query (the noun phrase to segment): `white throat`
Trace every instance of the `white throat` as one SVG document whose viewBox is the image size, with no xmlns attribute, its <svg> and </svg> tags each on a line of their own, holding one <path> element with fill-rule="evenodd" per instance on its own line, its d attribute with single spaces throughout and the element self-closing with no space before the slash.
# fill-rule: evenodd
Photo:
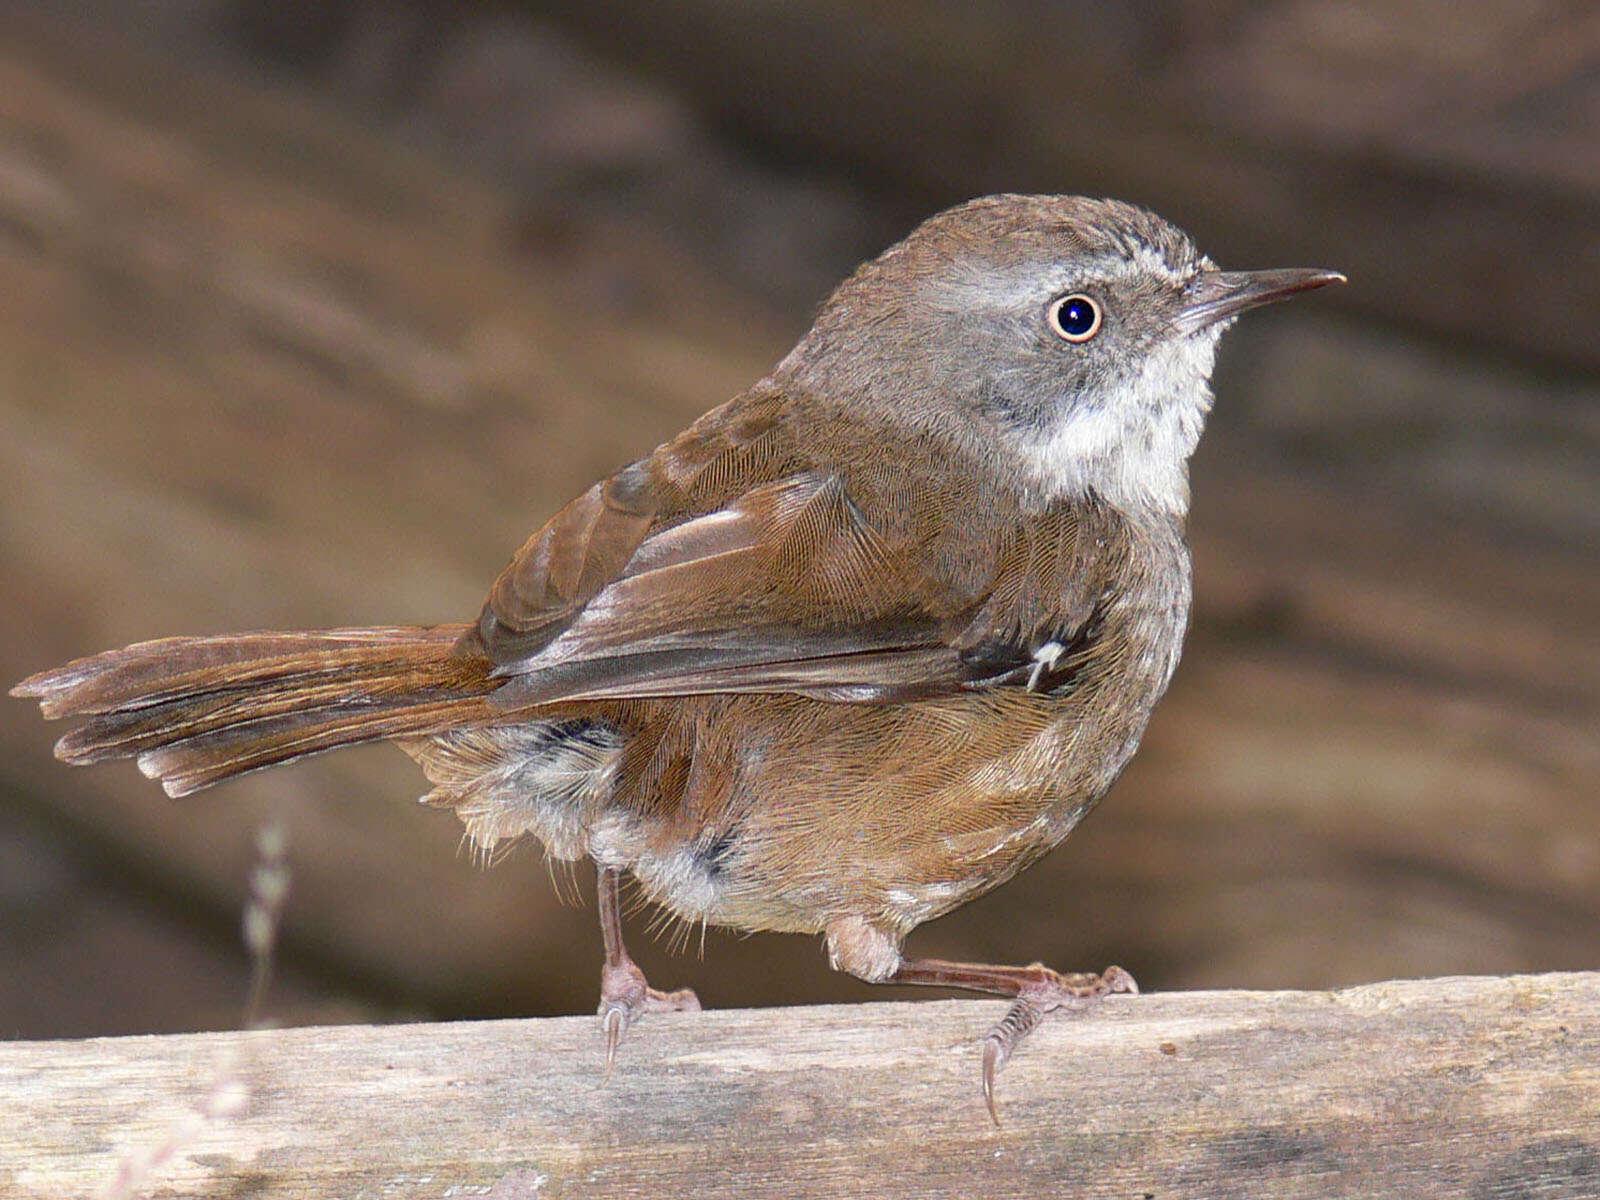
<svg viewBox="0 0 1600 1200">
<path fill-rule="evenodd" d="M 1142 370 L 1099 398 L 1094 408 L 1066 403 L 1055 427 L 1021 445 L 1023 459 L 1035 481 L 1051 500 L 1081 496 L 1091 491 L 1119 509 L 1184 516 L 1189 506 L 1188 460 L 1198 443 L 1212 401 L 1208 379 L 1215 355 L 1216 335 L 1184 338 L 1146 359 Z"/>
</svg>

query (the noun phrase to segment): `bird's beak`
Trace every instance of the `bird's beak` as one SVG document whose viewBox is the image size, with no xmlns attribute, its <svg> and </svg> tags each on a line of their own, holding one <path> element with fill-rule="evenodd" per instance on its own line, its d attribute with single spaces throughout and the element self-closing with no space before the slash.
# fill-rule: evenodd
<svg viewBox="0 0 1600 1200">
<path fill-rule="evenodd" d="M 1180 333 L 1191 334 L 1233 317 L 1248 309 L 1287 298 L 1299 293 L 1331 284 L 1346 282 L 1346 276 L 1336 271 L 1317 268 L 1289 268 L 1242 272 L 1203 271 L 1188 285 L 1186 302 L 1173 322 Z"/>
</svg>

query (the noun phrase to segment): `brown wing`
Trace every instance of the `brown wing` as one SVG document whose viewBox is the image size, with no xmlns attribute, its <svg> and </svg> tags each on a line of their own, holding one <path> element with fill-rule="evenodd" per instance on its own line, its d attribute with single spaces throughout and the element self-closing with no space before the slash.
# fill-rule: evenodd
<svg viewBox="0 0 1600 1200">
<path fill-rule="evenodd" d="M 675 440 L 595 486 L 557 513 L 521 548 L 493 586 L 479 620 L 477 640 L 463 649 L 483 651 L 497 666 L 508 670 L 529 661 L 564 629 L 604 587 L 619 578 L 648 535 L 658 534 L 699 512 L 711 512 L 747 488 L 779 477 L 790 464 L 783 461 L 784 405 L 778 397 L 747 395 L 703 417 Z"/>
<path fill-rule="evenodd" d="M 1007 519 L 1004 501 L 966 490 L 983 511 L 961 512 L 960 499 L 894 489 L 894 472 L 868 471 L 853 477 L 836 465 L 859 456 L 839 453 L 837 429 L 804 447 L 776 405 L 716 413 L 679 440 L 592 489 L 537 533 L 497 582 L 481 619 L 477 639 L 506 682 L 493 699 L 508 707 L 568 700 L 732 692 L 792 692 L 833 700 L 884 702 L 1012 683 L 1040 682 L 1034 654 L 1047 641 L 1067 645 L 1087 627 L 1098 591 L 1075 509 L 1032 520 Z"/>
</svg>

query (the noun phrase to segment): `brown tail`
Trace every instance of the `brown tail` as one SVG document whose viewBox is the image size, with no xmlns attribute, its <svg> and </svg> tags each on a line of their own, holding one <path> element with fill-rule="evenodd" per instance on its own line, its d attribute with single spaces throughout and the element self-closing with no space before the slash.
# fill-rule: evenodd
<svg viewBox="0 0 1600 1200">
<path fill-rule="evenodd" d="M 298 633 L 271 632 L 163 639 L 80 659 L 26 679 L 11 690 L 13 695 L 38 698 L 46 718 L 86 716 L 87 723 L 62 737 L 55 747 L 56 757 L 75 765 L 132 756 L 145 776 L 160 780 L 170 796 L 183 796 L 230 777 L 339 746 L 454 727 L 491 714 L 485 698 L 497 685 L 484 658 L 451 654 L 468 625 L 357 628 Z"/>
</svg>

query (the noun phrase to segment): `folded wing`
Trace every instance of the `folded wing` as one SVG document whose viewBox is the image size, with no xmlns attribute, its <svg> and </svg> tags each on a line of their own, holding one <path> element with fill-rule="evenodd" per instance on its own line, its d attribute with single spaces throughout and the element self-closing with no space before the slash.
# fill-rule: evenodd
<svg viewBox="0 0 1600 1200">
<path fill-rule="evenodd" d="M 1061 676 L 1071 664 L 1062 654 L 1089 627 L 1099 591 L 1098 576 L 1075 512 L 964 530 L 964 515 L 923 494 L 886 497 L 879 479 L 864 482 L 865 504 L 842 474 L 817 464 L 827 459 L 761 444 L 784 434 L 781 422 L 746 423 L 741 437 L 699 431 L 593 488 L 536 534 L 495 584 L 469 649 L 487 654 L 502 684 L 492 696 L 496 707 L 511 708 L 574 700 L 782 691 L 836 701 L 883 703 L 1041 680 L 1036 653 L 1053 643 L 1050 671 Z M 721 494 L 706 503 L 704 478 L 711 476 Z M 684 470 L 683 459 L 697 455 L 695 471 Z"/>
</svg>

